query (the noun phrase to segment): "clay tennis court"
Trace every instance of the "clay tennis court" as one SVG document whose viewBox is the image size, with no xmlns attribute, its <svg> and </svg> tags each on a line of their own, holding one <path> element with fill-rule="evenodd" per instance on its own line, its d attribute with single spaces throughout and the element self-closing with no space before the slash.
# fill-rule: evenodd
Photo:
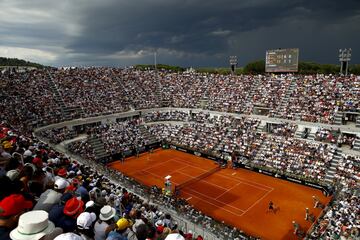
<svg viewBox="0 0 360 240">
<path fill-rule="evenodd" d="M 197 208 L 208 215 L 229 225 L 237 227 L 250 235 L 257 236 L 263 239 L 298 239 L 293 234 L 292 220 L 295 220 L 305 232 L 311 225 L 310 221 L 305 221 L 305 207 L 309 208 L 311 213 L 318 217 L 321 211 L 318 207 L 314 210 L 312 196 L 316 195 L 322 203 L 328 204 L 330 197 L 325 197 L 321 191 L 308 187 L 243 169 L 222 169 L 213 174 L 189 185 L 180 190 L 180 195 Z M 166 150 L 157 150 L 153 153 L 143 153 L 139 158 L 133 157 L 126 159 L 124 163 L 117 161 L 107 165 L 118 170 L 144 184 L 149 186 L 156 185 L 162 188 L 164 184 L 164 177 L 170 174 L 173 185 L 178 185 L 187 181 L 215 168 L 217 164 L 213 161 L 190 154 L 170 149 Z M 275 213 L 267 212 L 268 204 L 270 200 L 280 209 Z"/>
</svg>

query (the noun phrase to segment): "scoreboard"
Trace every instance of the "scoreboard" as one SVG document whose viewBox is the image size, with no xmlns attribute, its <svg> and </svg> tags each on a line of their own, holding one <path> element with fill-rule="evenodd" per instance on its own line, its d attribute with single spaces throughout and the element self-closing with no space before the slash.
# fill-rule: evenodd
<svg viewBox="0 0 360 240">
<path fill-rule="evenodd" d="M 267 50 L 266 52 L 265 71 L 268 72 L 297 72 L 298 70 L 298 65 L 299 49 L 297 48 L 292 48 L 290 49 L 283 49 Z"/>
</svg>

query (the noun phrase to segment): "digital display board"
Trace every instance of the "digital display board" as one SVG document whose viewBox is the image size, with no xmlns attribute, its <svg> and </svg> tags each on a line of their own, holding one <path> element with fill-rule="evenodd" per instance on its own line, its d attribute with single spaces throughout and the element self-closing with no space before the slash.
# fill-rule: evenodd
<svg viewBox="0 0 360 240">
<path fill-rule="evenodd" d="M 297 72 L 298 70 L 298 65 L 299 49 L 297 48 L 292 48 L 290 49 L 282 49 L 268 50 L 266 51 L 265 70 L 267 72 Z"/>
</svg>

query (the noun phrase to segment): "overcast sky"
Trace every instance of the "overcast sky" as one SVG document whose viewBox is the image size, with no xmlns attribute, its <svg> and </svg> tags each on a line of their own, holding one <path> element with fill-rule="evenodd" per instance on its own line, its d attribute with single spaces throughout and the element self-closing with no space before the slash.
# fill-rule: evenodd
<svg viewBox="0 0 360 240">
<path fill-rule="evenodd" d="M 125 66 L 141 63 L 153 64 L 153 52 L 158 51 L 158 62 L 167 64 L 198 67 L 203 66 L 228 66 L 228 55 L 238 55 L 239 65 L 243 65 L 250 61 L 264 58 L 266 49 L 281 48 L 300 48 L 300 61 L 314 61 L 324 63 L 337 63 L 338 48 L 353 47 L 352 63 L 360 63 L 360 0 L 200 0 L 0 0 L 0 56 L 21 58 L 55 66 Z"/>
</svg>

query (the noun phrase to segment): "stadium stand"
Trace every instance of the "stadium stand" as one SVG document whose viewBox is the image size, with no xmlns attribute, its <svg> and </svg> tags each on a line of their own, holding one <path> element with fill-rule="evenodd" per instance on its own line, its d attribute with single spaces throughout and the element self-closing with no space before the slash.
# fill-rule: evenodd
<svg viewBox="0 0 360 240">
<path fill-rule="evenodd" d="M 348 145 L 356 149 L 359 136 L 346 136 L 332 129 L 319 126 L 309 141 L 297 138 L 298 126 L 294 123 L 280 123 L 266 134 L 258 129 L 263 127 L 261 120 L 255 118 L 176 110 L 147 112 L 137 119 L 129 119 L 116 122 L 103 122 L 99 125 L 84 127 L 89 138 L 69 143 L 68 149 L 76 154 L 81 163 L 56 150 L 32 135 L 34 128 L 73 119 L 105 115 L 137 109 L 156 108 L 165 105 L 181 108 L 198 108 L 202 100 L 206 100 L 205 109 L 223 112 L 252 114 L 256 105 L 268 108 L 271 117 L 320 123 L 335 124 L 343 112 L 359 113 L 359 76 L 340 77 L 328 75 L 300 76 L 289 75 L 279 76 L 227 76 L 214 74 L 158 72 L 158 77 L 162 89 L 158 92 L 154 71 L 142 71 L 131 68 L 121 70 L 112 68 L 70 68 L 54 70 L 35 70 L 22 73 L 1 73 L 0 78 L 2 82 L 0 108 L 1 114 L 0 135 L 1 145 L 0 186 L 0 239 L 16 239 L 29 222 L 23 219 L 32 219 L 39 228 L 25 233 L 37 240 L 46 235 L 47 239 L 65 239 L 76 235 L 88 239 L 106 239 L 106 235 L 115 237 L 121 235 L 131 239 L 142 239 L 151 238 L 166 239 L 170 232 L 181 234 L 184 239 L 203 239 L 203 236 L 193 236 L 191 232 L 184 232 L 175 215 L 164 214 L 163 209 L 175 209 L 193 222 L 203 223 L 204 228 L 215 234 L 215 238 L 230 239 L 253 239 L 239 230 L 230 228 L 217 222 L 194 209 L 183 200 L 161 195 L 158 188 L 147 189 L 117 172 L 107 169 L 98 163 L 99 158 L 146 146 L 154 136 L 159 141 L 166 141 L 225 158 L 234 151 L 242 156 L 239 161 L 257 166 L 267 170 L 304 177 L 317 182 L 326 182 L 335 187 L 337 191 L 330 205 L 324 209 L 323 215 L 309 232 L 308 239 L 355 239 L 359 237 L 359 188 L 360 168 L 359 157 L 344 153 L 337 147 Z M 55 145 L 75 138 L 78 132 L 65 126 L 40 131 L 38 136 Z M 156 204 L 151 204 L 141 197 L 155 194 Z M 105 154 L 96 150 L 99 143 Z M 183 122 L 168 125 L 166 121 Z"/>
</svg>

